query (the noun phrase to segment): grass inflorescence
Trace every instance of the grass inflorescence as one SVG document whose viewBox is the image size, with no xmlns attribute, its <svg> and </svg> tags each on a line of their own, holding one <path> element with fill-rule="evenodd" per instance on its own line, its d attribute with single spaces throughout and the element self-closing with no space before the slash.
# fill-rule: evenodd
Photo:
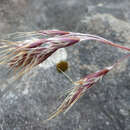
<svg viewBox="0 0 130 130">
<path fill-rule="evenodd" d="M 73 45 L 82 41 L 95 40 L 107 45 L 122 49 L 129 52 L 130 48 L 126 47 L 123 46 L 98 36 L 89 34 L 80 33 L 63 31 L 59 30 L 39 30 L 41 31 L 27 32 L 21 32 L 8 35 L 7 39 L 1 40 L 0 41 L 0 64 L 4 64 L 9 66 L 10 72 L 12 72 L 15 77 L 15 79 L 17 79 L 24 75 L 24 74 L 28 72 L 36 66 L 42 63 L 56 51 L 61 48 L 64 48 L 69 47 Z M 130 55 L 129 53 L 127 56 L 125 56 L 119 60 L 113 65 L 109 67 L 106 67 L 103 69 L 88 75 L 86 77 L 82 78 L 78 81 L 74 82 L 64 73 L 68 68 L 68 64 L 66 61 L 62 61 L 56 65 L 58 71 L 63 73 L 74 84 L 74 86 L 71 90 L 67 92 L 67 96 L 63 102 L 57 109 L 47 120 L 47 121 L 55 117 L 61 113 L 62 112 L 67 112 L 80 97 L 85 94 L 85 92 L 99 81 L 104 76 L 110 71 L 114 68 L 125 59 L 129 57 Z"/>
</svg>

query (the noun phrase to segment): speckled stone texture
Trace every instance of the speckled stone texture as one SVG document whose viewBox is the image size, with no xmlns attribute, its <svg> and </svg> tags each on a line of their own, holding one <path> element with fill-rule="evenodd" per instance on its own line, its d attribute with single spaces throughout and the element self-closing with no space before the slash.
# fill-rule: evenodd
<svg viewBox="0 0 130 130">
<path fill-rule="evenodd" d="M 0 130 L 130 130 L 130 59 L 127 59 L 118 67 L 105 76 L 102 80 L 91 89 L 64 115 L 62 114 L 54 119 L 45 124 L 41 124 L 41 121 L 46 120 L 50 113 L 54 111 L 64 98 L 60 99 L 57 97 L 66 90 L 74 86 L 61 74 L 57 72 L 55 64 L 45 68 L 43 64 L 37 67 L 27 74 L 19 81 L 12 83 L 7 77 L 7 67 L 1 65 L 0 72 L 0 81 L 1 93 L 8 85 L 15 88 L 4 95 L 0 100 Z M 0 0 L 0 34 L 2 38 L 6 34 L 18 31 L 28 31 L 46 29 L 58 29 L 77 32 L 89 33 L 98 35 L 125 46 L 130 47 L 130 0 L 54 0 Z M 117 49 L 113 47 L 104 45 L 98 42 L 92 41 L 86 41 L 65 49 L 63 53 L 59 52 L 53 58 L 59 58 L 61 54 L 66 55 L 66 59 L 69 63 L 69 69 L 66 73 L 75 81 L 89 73 L 96 71 L 106 66 L 112 65 L 113 63 L 127 52 Z"/>
</svg>

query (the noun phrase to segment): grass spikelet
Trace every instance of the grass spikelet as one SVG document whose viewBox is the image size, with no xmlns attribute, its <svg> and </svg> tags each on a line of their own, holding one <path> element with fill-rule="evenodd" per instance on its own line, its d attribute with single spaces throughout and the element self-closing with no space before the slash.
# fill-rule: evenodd
<svg viewBox="0 0 130 130">
<path fill-rule="evenodd" d="M 79 33 L 62 31 L 58 30 L 39 30 L 41 31 L 27 32 L 21 32 L 8 35 L 8 39 L 11 41 L 5 40 L 1 40 L 0 43 L 0 51 L 1 49 L 0 56 L 0 64 L 5 64 L 9 65 L 11 71 L 14 71 L 14 74 L 19 76 L 20 77 L 25 73 L 29 71 L 34 67 L 41 63 L 49 57 L 57 50 L 61 48 L 63 48 L 71 46 L 79 42 L 86 40 L 96 40 L 109 45 L 119 48 L 129 51 L 130 51 L 130 48 L 125 47 L 114 43 L 101 37 L 95 35 Z M 18 39 L 20 38 L 23 38 L 23 40 Z M 11 40 L 12 37 L 12 42 Z"/>
<path fill-rule="evenodd" d="M 58 107 L 56 111 L 51 114 L 48 119 L 43 122 L 45 123 L 50 120 L 54 118 L 59 115 L 59 114 L 63 112 L 64 113 L 66 113 L 74 104 L 78 99 L 84 95 L 86 91 L 99 81 L 104 76 L 115 67 L 125 59 L 129 57 L 130 55 L 130 54 L 127 55 L 118 60 L 116 63 L 109 67 L 107 67 L 101 70 L 94 73 L 90 74 L 83 78 L 78 81 L 74 82 L 74 88 L 70 90 L 67 92 L 68 94 L 66 98 L 64 100 L 62 104 Z"/>
</svg>

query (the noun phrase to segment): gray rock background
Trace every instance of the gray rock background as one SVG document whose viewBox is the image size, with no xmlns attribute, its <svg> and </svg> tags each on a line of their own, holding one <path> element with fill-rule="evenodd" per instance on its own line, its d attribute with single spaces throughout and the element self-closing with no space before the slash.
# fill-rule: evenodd
<svg viewBox="0 0 130 130">
<path fill-rule="evenodd" d="M 97 84 L 84 95 L 65 115 L 61 115 L 50 121 L 46 124 L 41 124 L 41 121 L 47 119 L 48 115 L 55 110 L 64 98 L 60 100 L 58 98 L 61 93 L 74 86 L 63 76 L 56 71 L 55 65 L 47 68 L 43 65 L 37 67 L 29 73 L 24 76 L 21 80 L 12 84 L 6 75 L 7 71 L 6 67 L 1 66 L 0 71 L 0 81 L 1 93 L 8 85 L 16 88 L 4 95 L 0 100 L 0 130 L 130 130 L 130 59 L 127 59 L 117 68 L 105 76 L 103 80 Z M 0 0 L 0 34 L 2 38 L 6 34 L 18 31 L 28 31 L 46 29 L 58 29 L 77 32 L 96 34 L 122 45 L 130 47 L 130 1 L 128 0 L 80 0 Z M 127 52 L 93 41 L 80 43 L 64 50 L 67 54 L 67 60 L 69 63 L 69 69 L 66 73 L 75 81 L 89 73 L 96 71 L 106 66 L 112 65 L 115 61 Z M 55 58 L 60 57 L 61 51 L 55 55 Z"/>
</svg>

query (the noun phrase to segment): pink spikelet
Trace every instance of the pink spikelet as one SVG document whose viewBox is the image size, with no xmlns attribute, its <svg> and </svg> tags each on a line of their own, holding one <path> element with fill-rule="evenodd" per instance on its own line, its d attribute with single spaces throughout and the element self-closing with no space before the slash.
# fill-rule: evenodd
<svg viewBox="0 0 130 130">
<path fill-rule="evenodd" d="M 45 119 L 45 122 L 50 120 L 54 118 L 60 114 L 62 112 L 66 113 L 73 105 L 80 97 L 84 95 L 86 91 L 99 81 L 104 76 L 115 67 L 125 59 L 129 57 L 130 55 L 130 54 L 125 56 L 119 60 L 113 65 L 109 67 L 107 67 L 97 72 L 90 74 L 83 78 L 78 81 L 74 82 L 75 86 L 74 87 L 67 96 L 64 100 L 62 104 L 58 107 L 56 111 L 53 113 L 52 114 L 46 121 Z"/>
<path fill-rule="evenodd" d="M 49 57 L 56 51 L 61 48 L 69 47 L 70 46 L 82 41 L 87 40 L 96 40 L 109 45 L 119 48 L 129 51 L 130 51 L 130 48 L 124 47 L 118 44 L 116 44 L 110 41 L 98 36 L 88 34 L 69 32 L 57 30 L 40 30 L 42 31 L 29 32 L 21 33 L 17 33 L 9 35 L 8 40 L 0 40 L 0 50 L 1 48 L 0 55 L 0 64 L 6 64 L 9 66 L 10 70 L 14 72 L 14 75 L 16 75 L 16 77 L 20 77 L 25 73 L 29 71 L 34 67 L 46 60 Z M 22 41 L 20 39 L 27 39 Z M 12 39 L 11 41 L 9 40 Z"/>
</svg>

